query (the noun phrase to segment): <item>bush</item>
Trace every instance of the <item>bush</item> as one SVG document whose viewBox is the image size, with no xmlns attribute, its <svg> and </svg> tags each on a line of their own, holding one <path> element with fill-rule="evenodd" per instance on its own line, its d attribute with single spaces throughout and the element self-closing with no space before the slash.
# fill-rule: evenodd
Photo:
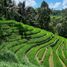
<svg viewBox="0 0 67 67">
<path fill-rule="evenodd" d="M 1 51 L 0 54 L 0 61 L 11 62 L 19 63 L 18 62 L 18 60 L 15 54 L 9 51 Z"/>
</svg>

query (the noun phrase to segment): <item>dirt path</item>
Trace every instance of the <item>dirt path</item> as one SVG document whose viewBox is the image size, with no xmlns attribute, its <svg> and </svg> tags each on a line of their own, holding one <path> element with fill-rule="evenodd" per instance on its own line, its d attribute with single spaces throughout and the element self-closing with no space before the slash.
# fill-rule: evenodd
<svg viewBox="0 0 67 67">
<path fill-rule="evenodd" d="M 35 56 L 35 57 L 39 64 L 40 64 L 44 61 L 46 54 L 46 53 L 48 49 L 46 47 L 46 49 L 43 55 L 41 60 L 39 60 L 37 56 L 38 56 L 39 50 L 37 53 Z"/>
<path fill-rule="evenodd" d="M 38 51 L 35 56 L 36 59 L 39 64 L 40 64 L 40 62 L 37 56 L 38 56 L 39 51 Z"/>
<path fill-rule="evenodd" d="M 30 62 L 27 56 L 25 54 L 25 59 L 27 63 L 31 63 Z"/>
<path fill-rule="evenodd" d="M 53 53 L 51 49 L 51 53 L 49 59 L 49 65 L 50 67 L 54 67 L 53 57 Z"/>
<path fill-rule="evenodd" d="M 63 61 L 62 61 L 58 55 L 58 53 L 57 53 L 60 46 L 61 46 L 60 44 L 56 50 L 56 53 L 59 59 L 63 66 L 63 67 L 67 67 L 66 66 Z"/>
<path fill-rule="evenodd" d="M 63 51 L 62 49 L 62 55 L 65 59 L 66 58 Z"/>
</svg>

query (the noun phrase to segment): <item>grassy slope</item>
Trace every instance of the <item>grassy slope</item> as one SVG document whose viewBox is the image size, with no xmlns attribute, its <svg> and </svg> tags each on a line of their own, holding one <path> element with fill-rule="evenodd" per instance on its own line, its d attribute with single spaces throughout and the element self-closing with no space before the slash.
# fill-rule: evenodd
<svg viewBox="0 0 67 67">
<path fill-rule="evenodd" d="M 7 67 L 7 66 L 10 67 L 29 67 L 27 66 L 31 67 L 35 67 L 36 64 L 36 66 L 47 67 L 51 67 L 51 65 L 54 67 L 66 67 L 67 65 L 67 51 L 66 53 L 67 45 L 67 39 L 64 38 L 57 35 L 54 35 L 53 33 L 37 28 L 35 28 L 31 26 L 23 24 L 19 22 L 14 21 L 10 20 L 12 21 L 0 21 L 0 67 L 4 67 L 4 64 Z M 50 63 L 50 60 L 53 61 L 51 62 Z M 11 65 L 9 64 L 12 63 Z M 54 64 L 50 64 L 52 63 Z M 63 47 L 60 47 L 61 46 Z M 59 50 L 60 49 L 62 50 Z"/>
</svg>

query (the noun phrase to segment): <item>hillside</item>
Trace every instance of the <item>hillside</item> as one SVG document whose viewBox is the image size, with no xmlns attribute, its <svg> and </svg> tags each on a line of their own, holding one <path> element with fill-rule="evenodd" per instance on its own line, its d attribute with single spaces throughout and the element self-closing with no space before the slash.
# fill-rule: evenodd
<svg viewBox="0 0 67 67">
<path fill-rule="evenodd" d="M 52 33 L 45 30 L 43 30 L 39 28 L 35 28 L 31 26 L 23 24 L 22 23 L 11 20 L 12 21 L 0 21 L 0 67 L 67 67 L 67 39 L 64 38 L 57 35 L 55 35 Z"/>
</svg>

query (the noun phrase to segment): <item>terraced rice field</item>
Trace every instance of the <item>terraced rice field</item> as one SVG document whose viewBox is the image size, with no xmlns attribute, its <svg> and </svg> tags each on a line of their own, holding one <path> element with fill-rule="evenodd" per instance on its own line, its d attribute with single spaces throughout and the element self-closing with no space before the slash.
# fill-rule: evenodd
<svg viewBox="0 0 67 67">
<path fill-rule="evenodd" d="M 19 22 L 11 21 L 0 21 L 0 25 L 1 29 L 0 27 L 1 30 L 0 35 L 1 33 L 0 38 L 0 43 L 1 41 L 0 48 L 0 52 L 3 52 L 4 50 L 6 51 L 10 51 L 16 55 L 18 59 L 18 62 L 21 64 L 31 64 L 35 65 L 34 67 L 36 66 L 41 67 L 67 67 L 67 39 L 64 38 L 57 35 L 54 35 L 53 33 L 37 28 L 35 28 L 31 26 L 23 24 Z M 0 58 L 0 60 L 1 59 L 3 58 Z M 0 61 L 1 63 L 1 60 Z M 8 61 L 9 63 L 9 60 Z"/>
</svg>

